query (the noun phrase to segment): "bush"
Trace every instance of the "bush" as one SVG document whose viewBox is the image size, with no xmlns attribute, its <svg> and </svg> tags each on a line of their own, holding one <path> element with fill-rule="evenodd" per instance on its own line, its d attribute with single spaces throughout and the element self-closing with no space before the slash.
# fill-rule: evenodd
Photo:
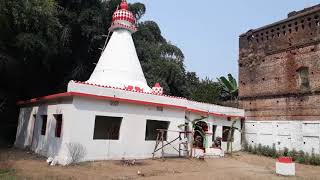
<svg viewBox="0 0 320 180">
<path fill-rule="evenodd" d="M 305 162 L 305 155 L 303 151 L 299 151 L 295 160 L 297 162 L 303 164 L 305 164 L 306 160 Z"/>
<path fill-rule="evenodd" d="M 312 165 L 318 165 L 316 166 L 320 165 L 320 156 L 315 154 L 314 153 L 313 151 L 309 159 L 309 163 Z"/>
<path fill-rule="evenodd" d="M 288 156 L 289 149 L 285 147 L 283 151 L 282 152 L 282 156 L 286 156 L 284 157 Z"/>
<path fill-rule="evenodd" d="M 252 145 L 249 145 L 248 148 L 248 152 L 250 152 L 250 154 L 253 150 Z"/>
<path fill-rule="evenodd" d="M 309 153 L 304 153 L 303 151 L 299 151 L 299 152 L 294 149 L 290 151 L 289 150 L 288 148 L 283 148 L 285 149 L 281 151 L 277 151 L 274 143 L 272 147 L 272 148 L 268 146 L 264 146 L 260 144 L 258 146 L 254 145 L 255 146 L 250 145 L 246 145 L 244 149 L 246 151 L 253 154 L 261 155 L 269 157 L 276 158 L 282 156 L 292 157 L 293 160 L 298 163 L 304 164 L 308 164 L 313 165 L 320 166 L 320 155 L 316 154 L 313 151 L 310 156 Z"/>
<path fill-rule="evenodd" d="M 79 162 L 84 158 L 86 154 L 86 150 L 84 146 L 78 143 L 67 143 L 66 146 L 68 150 L 70 161 L 67 163 L 71 165 Z"/>
<path fill-rule="evenodd" d="M 294 149 L 293 150 L 288 152 L 287 156 L 292 157 L 293 160 L 295 161 L 296 160 L 298 156 L 298 152 Z"/>
<path fill-rule="evenodd" d="M 249 146 L 248 143 L 244 143 L 243 146 L 244 151 L 248 151 L 249 150 Z"/>
</svg>

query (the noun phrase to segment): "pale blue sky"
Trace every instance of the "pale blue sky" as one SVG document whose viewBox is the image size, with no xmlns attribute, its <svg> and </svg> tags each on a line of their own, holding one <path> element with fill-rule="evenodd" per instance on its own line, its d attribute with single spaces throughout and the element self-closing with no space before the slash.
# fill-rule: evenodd
<svg viewBox="0 0 320 180">
<path fill-rule="evenodd" d="M 194 71 L 202 78 L 207 77 L 215 79 L 217 77 L 231 73 L 237 77 L 238 73 L 237 61 L 238 59 L 238 39 L 239 35 L 246 32 L 247 30 L 257 28 L 285 18 L 289 12 L 296 10 L 300 10 L 306 7 L 320 3 L 320 0 L 227 0 L 221 1 L 215 0 L 149 0 L 129 0 L 129 2 L 141 2 L 145 4 L 147 10 L 143 20 L 154 20 L 159 25 L 163 35 L 167 40 L 181 48 L 185 56 L 185 63 L 187 71 Z"/>
</svg>

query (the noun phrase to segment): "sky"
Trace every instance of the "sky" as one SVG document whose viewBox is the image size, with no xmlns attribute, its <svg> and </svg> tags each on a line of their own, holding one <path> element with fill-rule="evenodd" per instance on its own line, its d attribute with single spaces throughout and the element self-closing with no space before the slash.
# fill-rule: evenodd
<svg viewBox="0 0 320 180">
<path fill-rule="evenodd" d="M 239 35 L 248 31 L 286 18 L 288 13 L 292 11 L 297 11 L 310 6 L 320 3 L 320 0 L 226 0 L 149 0 L 128 0 L 129 3 L 140 2 L 146 5 L 146 13 L 142 20 L 154 20 L 160 27 L 162 34 L 168 41 L 177 46 L 182 50 L 185 56 L 185 63 L 187 71 L 194 71 L 201 79 L 207 77 L 211 79 L 216 79 L 217 77 L 224 76 L 230 73 L 238 77 L 238 62 Z"/>
</svg>

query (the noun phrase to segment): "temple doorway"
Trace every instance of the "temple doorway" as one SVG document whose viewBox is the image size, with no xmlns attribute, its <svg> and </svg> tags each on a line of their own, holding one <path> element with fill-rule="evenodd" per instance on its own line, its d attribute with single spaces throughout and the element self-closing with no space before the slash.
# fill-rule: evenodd
<svg viewBox="0 0 320 180">
<path fill-rule="evenodd" d="M 195 127 L 194 128 L 194 143 L 193 145 L 194 147 L 204 149 L 205 135 L 204 133 L 208 131 L 208 127 L 207 123 L 203 121 L 198 121 L 200 122 L 197 122 Z"/>
</svg>

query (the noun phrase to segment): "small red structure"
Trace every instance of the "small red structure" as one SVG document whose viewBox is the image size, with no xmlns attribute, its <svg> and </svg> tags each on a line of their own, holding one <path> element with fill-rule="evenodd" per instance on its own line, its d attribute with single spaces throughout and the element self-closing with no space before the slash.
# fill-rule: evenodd
<svg viewBox="0 0 320 180">
<path fill-rule="evenodd" d="M 154 94 L 161 95 L 163 94 L 163 88 L 159 85 L 161 84 L 157 82 L 152 89 L 152 93 Z"/>
<path fill-rule="evenodd" d="M 276 162 L 276 173 L 280 175 L 290 176 L 294 176 L 295 174 L 295 164 L 292 159 L 291 157 L 279 157 Z"/>
</svg>

